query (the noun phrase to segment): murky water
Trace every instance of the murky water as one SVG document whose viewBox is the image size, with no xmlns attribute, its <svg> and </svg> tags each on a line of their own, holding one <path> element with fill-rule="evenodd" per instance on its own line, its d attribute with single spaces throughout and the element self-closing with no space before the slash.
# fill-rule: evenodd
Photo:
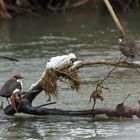
<svg viewBox="0 0 140 140">
<path fill-rule="evenodd" d="M 83 59 L 119 58 L 120 56 L 117 39 L 117 32 L 114 24 L 110 16 L 101 14 L 98 15 L 88 11 L 80 14 L 73 13 L 67 14 L 50 15 L 45 18 L 36 19 L 24 17 L 6 21 L 0 21 L 0 55 L 11 56 L 20 60 L 17 62 L 12 62 L 4 59 L 0 59 L 0 86 L 2 86 L 5 80 L 6 80 L 14 74 L 19 73 L 24 76 L 24 90 L 28 90 L 32 84 L 36 82 L 40 77 L 45 68 L 46 63 L 52 56 L 67 54 L 72 52 L 76 54 L 80 59 L 85 60 Z M 0 115 L 0 122 L 1 127 L 0 132 L 0 139 L 4 140 L 23 139 L 30 140 L 35 139 L 66 140 L 97 139 L 95 140 L 112 140 L 125 139 L 130 140 L 134 138 L 137 140 L 139 139 L 140 123 L 139 119 L 125 119 L 121 120 L 115 119 L 114 120 L 100 119 L 94 122 L 91 118 L 55 116 L 30 116 L 23 114 L 18 114 L 14 116 L 10 116 Z M 112 67 L 108 66 L 96 66 L 91 68 L 83 68 L 79 70 L 79 74 L 82 80 L 86 81 L 90 84 L 85 84 L 81 85 L 80 93 L 71 90 L 69 85 L 59 82 L 59 99 L 52 99 L 58 103 L 49 107 L 53 108 L 70 109 L 76 110 L 81 109 L 90 109 L 93 103 L 89 103 L 89 97 L 94 88 L 97 81 L 103 78 Z M 104 90 L 105 101 L 102 103 L 98 100 L 96 107 L 114 107 L 126 97 L 128 93 L 131 93 L 131 97 L 126 102 L 126 104 L 135 107 L 139 107 L 136 100 L 140 98 L 139 92 L 140 75 L 135 70 L 123 68 L 118 68 L 113 72 L 108 80 L 103 84 L 111 89 L 111 92 Z M 134 36 L 139 42 L 140 36 L 140 30 L 139 25 L 140 13 L 130 13 L 127 15 L 124 13 L 119 16 L 128 33 Z M 47 102 L 47 98 L 43 92 L 34 100 L 33 105 L 39 105 Z"/>
</svg>

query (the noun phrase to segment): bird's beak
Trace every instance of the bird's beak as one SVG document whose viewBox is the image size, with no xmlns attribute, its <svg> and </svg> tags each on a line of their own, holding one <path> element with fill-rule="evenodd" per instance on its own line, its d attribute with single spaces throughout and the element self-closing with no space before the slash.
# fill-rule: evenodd
<svg viewBox="0 0 140 140">
<path fill-rule="evenodd" d="M 20 77 L 22 79 L 25 77 Z"/>
<path fill-rule="evenodd" d="M 120 39 L 119 37 L 119 43 L 123 42 L 122 41 L 121 37 Z"/>
</svg>

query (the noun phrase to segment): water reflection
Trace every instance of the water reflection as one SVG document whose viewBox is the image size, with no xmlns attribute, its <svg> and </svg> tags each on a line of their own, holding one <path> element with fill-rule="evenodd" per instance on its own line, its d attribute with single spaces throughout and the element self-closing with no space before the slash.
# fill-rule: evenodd
<svg viewBox="0 0 140 140">
<path fill-rule="evenodd" d="M 8 41 L 9 40 L 10 30 L 8 25 L 8 21 L 1 21 L 0 24 L 0 31 L 1 29 L 0 36 L 0 41 L 4 40 L 2 41 Z"/>
<path fill-rule="evenodd" d="M 94 138 L 98 140 L 105 139 L 109 139 L 113 138 L 117 139 L 121 138 L 126 139 L 132 138 L 132 136 L 135 136 L 136 140 L 138 138 L 140 129 L 140 125 L 139 120 L 119 120 L 121 121 L 115 120 L 110 121 L 108 120 L 101 120 L 99 119 L 98 121 L 92 122 L 90 118 L 85 118 L 61 117 L 41 117 L 17 116 L 15 117 L 11 117 L 1 120 L 1 132 L 0 130 L 1 137 L 0 139 L 8 139 L 6 140 L 15 139 L 55 139 L 56 140 L 74 139 L 78 140 L 83 139 L 92 139 Z"/>
<path fill-rule="evenodd" d="M 1 47 L 1 53 L 6 51 L 8 53 L 11 55 L 18 57 L 24 57 L 26 54 L 26 57 L 43 57 L 50 54 L 50 52 L 53 56 L 57 54 L 64 53 L 75 52 L 79 54 L 83 54 L 88 51 L 89 52 L 93 51 L 93 52 L 98 49 L 104 49 L 104 46 L 109 47 L 108 44 L 108 39 L 104 38 L 105 33 L 110 39 L 110 34 L 115 34 L 114 29 L 115 28 L 110 27 L 110 19 L 108 22 L 109 16 L 106 20 L 106 18 L 99 18 L 101 17 L 90 13 L 87 13 L 91 15 L 88 15 L 94 17 L 94 20 L 91 20 L 91 22 L 88 22 L 89 20 L 86 14 L 79 15 L 73 16 L 75 15 L 68 15 L 61 17 L 55 16 L 47 17 L 47 19 L 39 19 L 41 20 L 31 19 L 26 18 L 24 19 L 18 18 L 3 24 L 7 27 L 9 34 L 3 35 L 3 37 L 7 37 L 8 39 L 6 41 L 7 44 L 2 44 L 6 42 L 3 40 L 1 40 L 0 49 Z M 107 27 L 102 26 L 103 19 L 105 23 L 106 21 L 108 25 Z M 112 38 L 110 43 L 111 43 L 113 38 Z"/>
</svg>

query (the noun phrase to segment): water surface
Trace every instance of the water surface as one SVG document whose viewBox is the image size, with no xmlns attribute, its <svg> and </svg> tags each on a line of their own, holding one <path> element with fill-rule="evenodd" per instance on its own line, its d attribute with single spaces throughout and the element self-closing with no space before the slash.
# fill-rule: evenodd
<svg viewBox="0 0 140 140">
<path fill-rule="evenodd" d="M 5 81 L 15 73 L 19 73 L 24 76 L 24 90 L 28 90 L 32 84 L 36 82 L 40 77 L 45 69 L 46 62 L 53 56 L 67 54 L 72 52 L 76 54 L 78 58 L 83 60 L 86 59 L 119 58 L 120 54 L 117 41 L 118 33 L 114 24 L 110 16 L 109 15 L 97 14 L 88 11 L 80 14 L 75 13 L 57 14 L 51 15 L 44 18 L 37 19 L 24 17 L 19 17 L 9 21 L 1 21 L 0 26 L 0 55 L 11 56 L 20 60 L 17 62 L 12 62 L 4 59 L 0 59 L 0 88 Z M 0 133 L 2 140 L 25 139 L 33 140 L 34 139 L 67 140 L 96 139 L 97 140 L 112 140 L 125 139 L 130 140 L 134 138 L 139 139 L 140 124 L 139 119 L 115 119 L 111 120 L 105 119 L 100 119 L 95 121 L 91 118 L 56 116 L 30 116 L 23 114 L 18 114 L 14 116 L 0 116 L 0 122 L 1 126 Z M 83 68 L 78 71 L 82 80 L 86 81 L 90 84 L 85 84 L 81 85 L 80 93 L 71 90 L 70 86 L 59 81 L 59 99 L 52 99 L 58 103 L 49 107 L 56 108 L 76 110 L 81 109 L 90 109 L 93 103 L 89 103 L 89 97 L 95 87 L 97 82 L 105 77 L 107 73 L 113 67 L 107 66 L 97 66 L 90 68 Z M 110 88 L 111 92 L 104 90 L 103 94 L 106 100 L 102 103 L 98 100 L 96 107 L 114 107 L 123 100 L 128 93 L 131 93 L 131 97 L 126 101 L 126 105 L 129 105 L 133 107 L 139 107 L 137 100 L 139 97 L 139 85 L 140 81 L 139 75 L 135 70 L 123 68 L 117 68 L 111 75 L 109 79 L 103 84 Z M 140 37 L 139 20 L 139 13 L 129 13 L 129 16 L 125 13 L 119 15 L 121 21 L 125 27 L 126 32 L 134 36 L 139 41 Z M 34 101 L 32 105 L 39 105 L 47 102 L 47 98 L 43 91 Z M 0 100 L 4 101 L 6 106 L 6 101 L 3 99 Z"/>
</svg>

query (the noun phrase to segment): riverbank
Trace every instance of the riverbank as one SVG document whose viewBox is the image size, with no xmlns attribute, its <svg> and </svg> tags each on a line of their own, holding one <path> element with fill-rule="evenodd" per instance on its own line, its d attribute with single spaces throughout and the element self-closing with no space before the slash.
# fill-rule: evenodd
<svg viewBox="0 0 140 140">
<path fill-rule="evenodd" d="M 44 0 L 0 0 L 0 17 L 3 19 L 10 19 L 16 16 L 22 16 L 20 15 L 31 16 L 42 16 L 47 13 L 47 14 L 57 12 L 66 12 L 70 10 L 84 10 L 91 9 L 94 11 L 106 11 L 106 7 L 103 2 L 102 0 L 46 0 L 48 1 Z M 111 4 L 112 4 L 113 8 L 119 12 L 127 12 L 133 9 L 139 9 L 140 5 L 140 1 L 138 0 L 132 1 L 134 0 L 117 0 L 119 1 L 114 0 L 110 0 Z"/>
</svg>

